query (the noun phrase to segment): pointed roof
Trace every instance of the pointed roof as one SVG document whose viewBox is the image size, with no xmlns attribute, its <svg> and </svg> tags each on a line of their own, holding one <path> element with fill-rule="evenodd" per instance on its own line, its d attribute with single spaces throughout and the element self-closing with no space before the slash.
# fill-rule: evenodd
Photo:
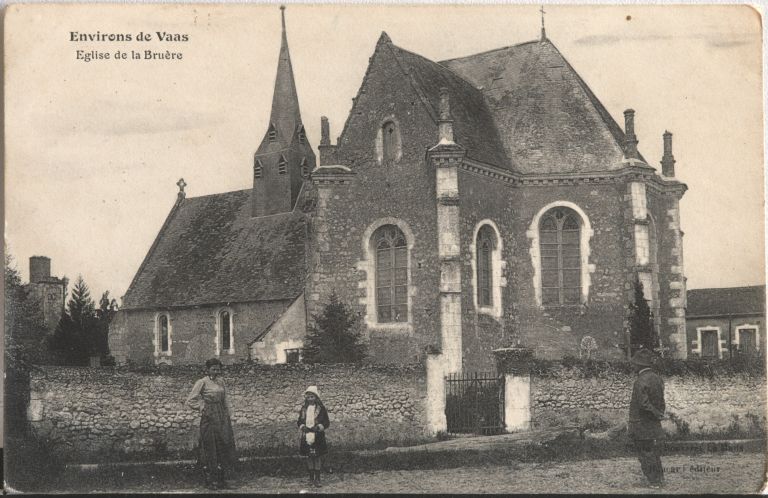
<svg viewBox="0 0 768 498">
<path fill-rule="evenodd" d="M 285 6 L 281 6 L 282 37 L 274 89 L 270 120 L 270 124 L 274 124 L 277 129 L 279 141 L 290 140 L 298 126 L 302 124 L 299 104 L 288 45 L 285 22 Z"/>
<path fill-rule="evenodd" d="M 439 62 L 477 87 L 484 96 L 494 120 L 506 154 L 520 173 L 573 173 L 612 170 L 622 168 L 624 132 L 581 78 L 547 37 L 540 40 L 502 48 L 465 57 Z"/>
<path fill-rule="evenodd" d="M 300 211 L 259 218 L 252 218 L 251 211 L 253 191 L 250 189 L 178 200 L 123 299 L 123 309 L 152 309 L 226 303 L 285 300 L 293 300 L 303 291 L 306 274 L 306 216 Z"/>
<path fill-rule="evenodd" d="M 454 121 L 453 125 L 455 142 L 466 148 L 468 157 L 504 168 L 511 168 L 510 162 L 505 154 L 490 111 L 481 92 L 468 81 L 442 65 L 395 45 L 384 31 L 376 47 L 387 46 L 396 59 L 400 67 L 425 106 L 432 119 L 437 123 L 439 118 L 440 88 L 447 88 L 451 104 L 451 114 Z"/>
</svg>

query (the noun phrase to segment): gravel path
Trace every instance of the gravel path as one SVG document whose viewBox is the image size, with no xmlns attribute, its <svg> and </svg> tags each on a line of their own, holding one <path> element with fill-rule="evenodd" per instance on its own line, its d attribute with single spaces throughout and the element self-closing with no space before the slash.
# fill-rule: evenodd
<svg viewBox="0 0 768 498">
<path fill-rule="evenodd" d="M 306 488 L 305 479 L 294 477 L 240 477 L 233 482 L 236 487 L 232 493 L 299 493 L 308 489 L 312 492 L 331 493 L 588 493 L 651 493 L 655 491 L 641 485 L 643 480 L 637 460 L 632 458 L 562 463 L 512 463 L 508 466 L 475 467 L 433 470 L 383 471 L 355 474 L 336 473 L 323 475 L 323 487 L 319 489 Z M 667 483 L 661 493 L 753 493 L 759 491 L 765 475 L 763 454 L 755 453 L 720 453 L 689 456 L 676 455 L 663 458 Z M 204 488 L 194 484 L 169 487 L 153 487 L 151 483 L 138 487 L 134 486 L 121 489 L 93 489 L 87 491 L 158 492 L 205 492 Z"/>
</svg>

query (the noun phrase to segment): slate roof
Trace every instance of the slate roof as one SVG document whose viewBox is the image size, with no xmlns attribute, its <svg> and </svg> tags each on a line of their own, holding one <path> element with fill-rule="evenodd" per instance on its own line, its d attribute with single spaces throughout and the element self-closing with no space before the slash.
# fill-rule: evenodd
<svg viewBox="0 0 768 498">
<path fill-rule="evenodd" d="M 422 96 L 432 116 L 436 121 L 439 115 L 440 89 L 446 87 L 449 93 L 451 115 L 454 120 L 454 140 L 466 148 L 468 157 L 509 169 L 511 165 L 502 145 L 497 129 L 482 93 L 469 82 L 442 65 L 392 44 L 385 33 L 382 36 L 390 47 L 404 71 L 410 78 L 417 92 Z"/>
<path fill-rule="evenodd" d="M 180 200 L 173 209 L 123 299 L 123 309 L 141 309 L 266 300 L 292 300 L 303 291 L 306 273 L 305 255 L 306 245 L 305 214 L 298 212 L 255 218 L 251 217 L 251 201 L 252 189 Z"/>
<path fill-rule="evenodd" d="M 711 288 L 691 290 L 687 291 L 687 309 L 686 314 L 688 318 L 698 317 L 726 316 L 730 314 L 737 315 L 754 314 L 765 315 L 765 285 L 760 286 L 754 286 L 727 288 Z"/>
<path fill-rule="evenodd" d="M 465 57 L 443 61 L 439 63 L 473 84 L 483 95 L 506 154 L 516 171 L 523 173 L 569 173 L 611 170 L 622 167 L 624 133 L 584 82 L 551 42 L 544 40 L 519 44 Z M 460 117 L 456 116 L 456 126 L 460 123 Z"/>
</svg>

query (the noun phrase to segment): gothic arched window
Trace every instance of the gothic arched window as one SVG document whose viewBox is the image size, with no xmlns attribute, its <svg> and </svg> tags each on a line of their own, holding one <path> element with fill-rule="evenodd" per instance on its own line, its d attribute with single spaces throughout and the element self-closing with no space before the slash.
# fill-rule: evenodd
<svg viewBox="0 0 768 498">
<path fill-rule="evenodd" d="M 378 322 L 406 322 L 408 318 L 408 250 L 406 240 L 402 231 L 396 225 L 384 225 L 377 229 L 372 236 L 372 244 L 375 249 L 376 267 L 375 285 L 376 289 L 376 301 Z"/>
<path fill-rule="evenodd" d="M 309 169 L 308 165 L 307 160 L 306 158 L 303 158 L 301 162 L 301 173 L 303 178 L 305 178 L 309 177 Z"/>
<path fill-rule="evenodd" d="M 287 169 L 287 162 L 284 156 L 282 154 L 278 162 L 278 174 L 282 175 L 286 173 Z"/>
<path fill-rule="evenodd" d="M 156 319 L 156 353 L 163 355 L 171 355 L 171 332 L 169 318 L 168 314 L 159 314 Z"/>
<path fill-rule="evenodd" d="M 548 305 L 579 304 L 581 292 L 581 268 L 580 237 L 581 225 L 579 215 L 571 209 L 564 207 L 556 207 L 544 214 L 541 218 L 539 226 L 541 265 L 541 287 L 542 305 Z"/>
<path fill-rule="evenodd" d="M 394 162 L 397 157 L 397 149 L 398 145 L 397 134 L 397 129 L 395 123 L 392 121 L 387 121 L 382 126 L 382 155 L 384 164 L 388 164 Z"/>
<path fill-rule="evenodd" d="M 254 178 L 262 178 L 263 166 L 260 160 L 256 160 L 256 163 L 254 169 Z"/>
<path fill-rule="evenodd" d="M 275 142 L 277 138 L 277 131 L 275 125 L 271 123 L 268 129 L 268 141 L 271 142 Z"/>
<path fill-rule="evenodd" d="M 478 232 L 476 243 L 477 293 L 477 301 L 478 305 L 487 307 L 493 305 L 493 263 L 492 259 L 493 253 L 496 243 L 496 238 L 492 228 L 488 225 L 483 225 Z"/>
<path fill-rule="evenodd" d="M 233 348 L 233 338 L 232 315 L 229 310 L 223 310 L 218 314 L 219 346 L 220 354 L 231 353 Z"/>
</svg>

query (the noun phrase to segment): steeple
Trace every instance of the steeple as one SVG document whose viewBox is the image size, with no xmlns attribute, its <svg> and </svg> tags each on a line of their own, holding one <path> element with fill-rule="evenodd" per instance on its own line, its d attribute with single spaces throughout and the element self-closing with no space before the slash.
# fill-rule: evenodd
<svg viewBox="0 0 768 498">
<path fill-rule="evenodd" d="M 288 46 L 285 21 L 285 7 L 281 6 L 282 35 L 272 105 L 269 122 L 265 126 L 266 132 L 254 156 L 253 173 L 254 184 L 252 199 L 253 206 L 252 211 L 253 216 L 263 216 L 293 211 L 304 183 L 316 165 L 315 156 L 302 124 L 297 93 Z"/>
<path fill-rule="evenodd" d="M 301 122 L 300 110 L 288 45 L 285 20 L 285 6 L 281 6 L 282 37 L 274 89 L 270 120 L 270 124 L 276 126 L 279 142 L 288 143 Z"/>
</svg>

